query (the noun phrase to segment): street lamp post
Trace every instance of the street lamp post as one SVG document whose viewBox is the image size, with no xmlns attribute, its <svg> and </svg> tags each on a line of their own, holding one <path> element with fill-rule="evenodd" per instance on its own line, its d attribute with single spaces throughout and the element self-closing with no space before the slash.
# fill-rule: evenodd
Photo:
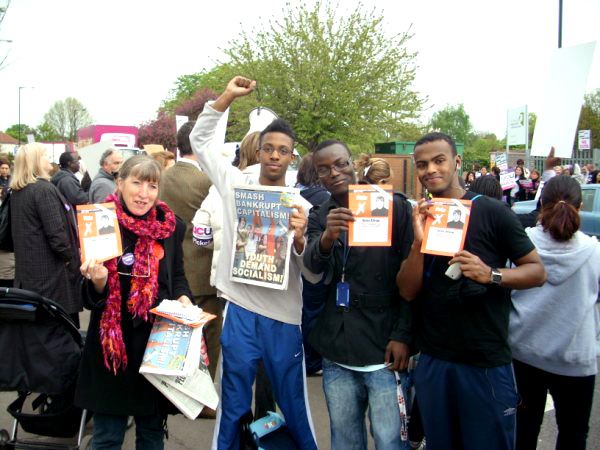
<svg viewBox="0 0 600 450">
<path fill-rule="evenodd" d="M 562 21 L 563 5 L 563 0 L 559 0 L 559 19 L 558 40 L 558 49 L 562 48 Z"/>
<path fill-rule="evenodd" d="M 18 144 L 20 147 L 21 141 L 21 89 L 28 88 L 34 88 L 30 86 L 21 86 L 19 87 L 18 108 Z"/>
</svg>

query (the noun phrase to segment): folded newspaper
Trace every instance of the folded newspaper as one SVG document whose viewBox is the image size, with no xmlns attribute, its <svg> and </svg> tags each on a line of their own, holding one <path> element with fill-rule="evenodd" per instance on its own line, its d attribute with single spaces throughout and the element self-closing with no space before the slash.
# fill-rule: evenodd
<svg viewBox="0 0 600 450">
<path fill-rule="evenodd" d="M 202 326 L 217 316 L 205 312 L 199 307 L 194 305 L 190 306 L 183 306 L 183 304 L 177 300 L 173 300 L 163 299 L 158 306 L 150 310 L 154 314 L 167 318 L 180 323 L 194 327 Z"/>
<path fill-rule="evenodd" d="M 201 364 L 199 368 L 195 370 L 192 376 L 185 377 L 181 376 L 172 376 L 158 375 L 147 373 L 142 374 L 189 419 L 194 420 L 200 413 L 205 406 L 215 410 L 218 405 L 219 399 L 209 372 L 205 365 Z"/>
<path fill-rule="evenodd" d="M 218 396 L 207 368 L 201 361 L 202 327 L 193 327 L 161 316 L 156 319 L 151 332 L 141 366 L 139 371 L 188 418 L 194 420 L 205 406 L 215 409 L 218 404 Z"/>
</svg>

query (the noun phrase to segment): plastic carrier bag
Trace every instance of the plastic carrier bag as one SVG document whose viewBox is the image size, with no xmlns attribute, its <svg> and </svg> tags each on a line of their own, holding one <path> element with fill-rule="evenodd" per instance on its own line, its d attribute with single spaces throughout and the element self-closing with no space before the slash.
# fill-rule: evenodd
<svg viewBox="0 0 600 450">
<path fill-rule="evenodd" d="M 242 417 L 242 447 L 246 450 L 294 450 L 298 448 L 295 443 L 286 425 L 284 420 L 279 414 L 269 411 L 267 416 L 251 422 L 252 414 Z"/>
</svg>

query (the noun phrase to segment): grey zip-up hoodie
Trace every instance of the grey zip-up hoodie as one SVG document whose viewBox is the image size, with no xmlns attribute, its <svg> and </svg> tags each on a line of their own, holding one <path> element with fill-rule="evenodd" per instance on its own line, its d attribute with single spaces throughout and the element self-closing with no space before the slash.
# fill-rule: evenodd
<svg viewBox="0 0 600 450">
<path fill-rule="evenodd" d="M 594 238 L 586 235 L 579 231 L 567 242 L 557 242 L 539 225 L 526 230 L 543 262 L 548 280 L 540 287 L 529 289 L 512 291 L 512 306 L 510 318 L 509 339 L 514 359 L 555 374 L 569 376 L 587 376 L 597 374 L 596 356 L 600 354 L 600 319 L 597 307 L 600 277 L 600 243 Z"/>
</svg>

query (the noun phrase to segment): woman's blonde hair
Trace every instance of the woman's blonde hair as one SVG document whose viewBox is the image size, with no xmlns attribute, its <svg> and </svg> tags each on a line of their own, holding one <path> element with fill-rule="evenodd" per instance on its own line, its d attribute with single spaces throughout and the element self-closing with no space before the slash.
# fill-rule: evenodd
<svg viewBox="0 0 600 450">
<path fill-rule="evenodd" d="M 260 139 L 260 132 L 258 131 L 250 134 L 245 137 L 242 141 L 240 145 L 239 158 L 239 164 L 238 166 L 239 170 L 243 170 L 250 166 L 258 163 L 257 151 L 259 147 Z"/>
<path fill-rule="evenodd" d="M 358 158 L 354 163 L 359 183 L 376 184 L 392 182 L 390 181 L 393 176 L 393 172 L 388 162 L 382 158 L 374 157 L 368 154 L 360 154 Z"/>
<path fill-rule="evenodd" d="M 45 146 L 39 143 L 29 143 L 21 146 L 18 150 L 14 160 L 14 169 L 10 186 L 14 190 L 20 190 L 24 188 L 28 185 L 34 183 L 40 178 L 48 180 L 50 177 L 47 169 L 40 164 L 42 156 L 47 153 Z"/>
</svg>

